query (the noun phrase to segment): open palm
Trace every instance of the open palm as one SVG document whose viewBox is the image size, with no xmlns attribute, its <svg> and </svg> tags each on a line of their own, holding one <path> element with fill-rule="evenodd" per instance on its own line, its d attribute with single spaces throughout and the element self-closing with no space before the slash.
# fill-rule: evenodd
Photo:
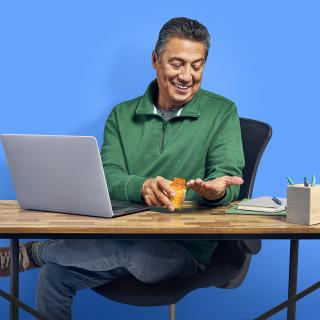
<svg viewBox="0 0 320 320">
<path fill-rule="evenodd" d="M 231 177 L 232 176 L 224 176 L 212 180 L 204 181 L 200 178 L 196 179 L 192 179 L 188 181 L 187 186 L 196 192 L 203 197 L 208 200 L 216 200 L 223 197 L 227 188 L 232 185 L 239 185 L 243 184 L 243 179 L 239 177 L 235 176 Z"/>
</svg>

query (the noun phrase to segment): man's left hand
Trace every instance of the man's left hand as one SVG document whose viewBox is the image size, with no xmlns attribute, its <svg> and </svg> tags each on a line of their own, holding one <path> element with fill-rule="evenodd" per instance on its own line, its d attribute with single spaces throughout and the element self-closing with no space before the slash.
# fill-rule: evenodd
<svg viewBox="0 0 320 320">
<path fill-rule="evenodd" d="M 232 185 L 240 185 L 244 182 L 242 178 L 236 176 L 230 177 L 232 176 L 224 176 L 212 180 L 204 181 L 200 178 L 196 179 L 192 179 L 188 181 L 187 186 L 204 198 L 210 201 L 219 199 L 223 197 L 227 188 Z"/>
</svg>

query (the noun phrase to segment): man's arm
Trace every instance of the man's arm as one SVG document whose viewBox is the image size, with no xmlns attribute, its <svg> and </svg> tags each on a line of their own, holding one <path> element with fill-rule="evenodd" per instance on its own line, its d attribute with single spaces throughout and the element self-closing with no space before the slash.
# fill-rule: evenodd
<svg viewBox="0 0 320 320">
<path fill-rule="evenodd" d="M 240 177 L 242 177 L 242 170 L 244 166 L 244 160 L 240 124 L 237 112 L 235 105 L 233 105 L 221 116 L 219 129 L 214 134 L 208 151 L 206 165 L 206 178 L 202 180 L 200 179 L 193 179 L 188 182 L 188 186 L 197 193 L 197 202 L 213 206 L 224 205 L 237 199 L 241 185 L 243 181 Z"/>
<path fill-rule="evenodd" d="M 170 185 L 171 181 L 159 176 L 154 178 L 148 177 L 142 177 L 129 174 L 120 135 L 118 130 L 117 115 L 115 109 L 113 109 L 107 120 L 104 133 L 104 142 L 101 151 L 101 157 L 111 199 L 141 202 L 145 202 L 151 206 L 166 206 L 170 211 L 174 210 L 173 206 L 168 195 L 172 194 L 174 191 Z"/>
<path fill-rule="evenodd" d="M 118 129 L 117 117 L 115 108 L 114 107 L 107 120 L 104 132 L 104 142 L 101 151 L 101 157 L 105 175 L 106 177 L 108 188 L 111 199 L 123 200 L 130 201 L 143 202 L 141 195 L 142 184 L 147 180 L 147 177 L 141 177 L 129 174 L 121 140 Z"/>
</svg>

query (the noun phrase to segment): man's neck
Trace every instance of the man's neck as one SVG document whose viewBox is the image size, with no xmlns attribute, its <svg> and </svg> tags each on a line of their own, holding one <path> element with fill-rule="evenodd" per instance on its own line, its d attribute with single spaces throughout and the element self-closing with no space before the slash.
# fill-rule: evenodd
<svg viewBox="0 0 320 320">
<path fill-rule="evenodd" d="M 170 111 L 171 110 L 178 110 L 184 106 L 184 104 L 180 105 L 176 104 L 173 104 L 168 101 L 167 101 L 159 96 L 159 94 L 157 94 L 157 96 L 155 98 L 155 103 L 156 107 L 161 109 Z"/>
</svg>

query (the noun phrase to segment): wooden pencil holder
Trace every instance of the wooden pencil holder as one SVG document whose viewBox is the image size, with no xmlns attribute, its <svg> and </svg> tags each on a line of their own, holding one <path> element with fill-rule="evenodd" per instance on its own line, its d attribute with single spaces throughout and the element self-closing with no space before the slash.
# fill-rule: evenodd
<svg viewBox="0 0 320 320">
<path fill-rule="evenodd" d="M 311 225 L 320 223 L 320 184 L 313 187 L 306 187 L 302 184 L 295 184 L 287 186 L 287 210 L 286 221 L 290 223 L 295 223 L 300 224 Z"/>
</svg>

